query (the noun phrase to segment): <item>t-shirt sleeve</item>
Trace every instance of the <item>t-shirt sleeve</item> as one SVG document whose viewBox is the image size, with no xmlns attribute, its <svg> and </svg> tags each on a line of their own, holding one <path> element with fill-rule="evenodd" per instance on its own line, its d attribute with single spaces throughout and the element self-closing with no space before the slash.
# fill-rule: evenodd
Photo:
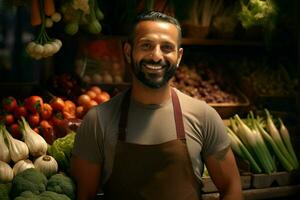
<svg viewBox="0 0 300 200">
<path fill-rule="evenodd" d="M 203 157 L 214 154 L 226 148 L 230 145 L 230 140 L 227 134 L 225 125 L 224 125 L 223 121 L 219 115 L 216 111 L 216 110 L 209 106 L 205 113 L 203 127 L 204 125 L 204 139 L 202 153 Z"/>
<path fill-rule="evenodd" d="M 102 133 L 99 121 L 96 107 L 93 107 L 95 108 L 89 110 L 89 111 L 85 116 L 80 126 L 78 127 L 77 132 L 74 143 L 73 152 L 72 150 L 73 155 L 75 155 L 81 158 L 89 161 L 95 163 L 102 163 L 103 161 L 103 133 Z"/>
</svg>

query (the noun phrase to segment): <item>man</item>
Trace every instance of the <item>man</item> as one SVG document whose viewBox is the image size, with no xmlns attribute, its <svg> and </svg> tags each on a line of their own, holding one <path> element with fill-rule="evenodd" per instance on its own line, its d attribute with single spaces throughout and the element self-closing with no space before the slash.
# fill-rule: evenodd
<svg viewBox="0 0 300 200">
<path fill-rule="evenodd" d="M 124 199 L 139 200 L 143 199 L 158 200 L 192 200 L 201 199 L 201 175 L 203 171 L 203 164 L 205 163 L 211 177 L 219 190 L 221 199 L 237 200 L 242 198 L 240 178 L 223 122 L 217 112 L 204 102 L 190 97 L 171 87 L 170 81 L 179 65 L 183 52 L 180 46 L 181 38 L 181 29 L 176 19 L 154 11 L 138 16 L 130 39 L 124 46 L 124 54 L 127 61 L 131 66 L 132 78 L 132 88 L 116 96 L 109 101 L 91 109 L 85 117 L 78 131 L 74 146 L 72 162 L 72 171 L 78 187 L 78 200 L 94 199 L 99 188 L 103 189 L 105 199 L 115 200 Z"/>
</svg>

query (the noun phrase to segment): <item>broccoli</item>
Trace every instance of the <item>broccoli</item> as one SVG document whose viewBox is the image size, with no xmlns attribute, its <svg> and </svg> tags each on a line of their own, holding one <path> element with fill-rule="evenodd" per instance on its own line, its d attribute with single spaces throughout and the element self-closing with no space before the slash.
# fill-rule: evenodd
<svg viewBox="0 0 300 200">
<path fill-rule="evenodd" d="M 9 196 L 11 188 L 11 185 L 13 184 L 9 183 L 2 183 L 4 184 L 0 184 L 0 199 L 3 200 L 8 200 L 10 199 Z"/>
<path fill-rule="evenodd" d="M 13 200 L 40 200 L 40 199 L 38 195 L 33 193 L 30 191 L 26 191 L 22 192 L 20 196 L 17 197 Z"/>
<path fill-rule="evenodd" d="M 47 191 L 52 191 L 60 194 L 64 194 L 71 198 L 71 199 L 75 199 L 75 193 L 76 189 L 75 184 L 71 178 L 61 173 L 51 176 L 50 179 L 48 181 L 47 187 Z"/>
<path fill-rule="evenodd" d="M 46 191 L 42 193 L 39 195 L 35 194 L 30 191 L 24 191 L 26 192 L 22 192 L 20 196 L 16 197 L 14 200 L 69 200 L 71 199 L 67 196 L 63 194 L 59 194 L 54 192 L 48 191 Z"/>
<path fill-rule="evenodd" d="M 37 169 L 31 168 L 23 171 L 16 175 L 13 180 L 12 185 L 11 193 L 12 197 L 16 197 L 20 195 L 22 192 L 26 191 L 30 191 L 35 194 L 39 194 L 45 191 L 46 190 L 47 180 L 46 176 L 41 172 L 40 173 Z"/>
<path fill-rule="evenodd" d="M 59 194 L 55 192 L 50 191 L 46 191 L 42 193 L 41 193 L 39 197 L 39 200 L 70 200 L 70 198 L 64 194 Z"/>
</svg>

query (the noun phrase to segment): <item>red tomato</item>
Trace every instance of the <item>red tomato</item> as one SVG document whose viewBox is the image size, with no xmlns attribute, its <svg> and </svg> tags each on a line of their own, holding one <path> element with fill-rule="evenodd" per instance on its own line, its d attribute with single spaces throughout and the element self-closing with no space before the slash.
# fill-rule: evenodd
<svg viewBox="0 0 300 200">
<path fill-rule="evenodd" d="M 91 100 L 91 99 L 87 94 L 83 94 L 79 96 L 78 99 L 78 103 L 80 106 L 84 106 L 90 102 Z"/>
<path fill-rule="evenodd" d="M 43 137 L 46 141 L 47 143 L 51 145 L 54 141 L 55 140 L 55 136 L 54 132 L 53 127 L 48 121 L 44 120 L 43 119 L 40 123 L 41 133 Z"/>
<path fill-rule="evenodd" d="M 58 111 L 63 111 L 65 104 L 63 99 L 59 97 L 57 97 L 53 98 L 50 102 L 50 104 L 53 109 L 53 110 Z"/>
<path fill-rule="evenodd" d="M 100 93 L 100 95 L 99 93 L 95 99 L 96 102 L 97 100 L 98 104 L 108 101 L 110 99 L 110 95 L 106 92 L 104 91 Z"/>
<path fill-rule="evenodd" d="M 89 96 L 93 101 L 97 95 L 97 93 L 91 90 L 90 90 L 85 93 L 85 94 Z"/>
<path fill-rule="evenodd" d="M 50 119 L 52 115 L 53 111 L 52 106 L 50 104 L 46 103 L 44 103 L 43 109 L 41 113 L 42 118 L 45 119 Z"/>
<path fill-rule="evenodd" d="M 22 135 L 19 124 L 15 123 L 11 125 L 10 128 L 11 132 L 10 132 L 12 136 L 16 139 L 22 140 L 20 139 L 22 139 Z"/>
<path fill-rule="evenodd" d="M 27 115 L 27 111 L 25 107 L 26 106 L 18 106 L 15 110 L 14 114 L 17 119 L 21 118 L 21 116 L 26 117 Z"/>
<path fill-rule="evenodd" d="M 39 96 L 31 96 L 25 99 L 25 105 L 26 109 L 33 113 L 38 113 L 36 112 L 40 113 L 43 109 L 43 99 Z"/>
<path fill-rule="evenodd" d="M 59 112 L 57 113 L 56 114 L 52 116 L 51 121 L 54 127 L 55 126 L 64 126 L 64 122 L 65 124 L 63 114 L 60 112 Z"/>
<path fill-rule="evenodd" d="M 68 100 L 65 101 L 65 106 L 63 110 L 63 114 L 65 119 L 69 119 L 77 117 L 75 116 L 76 112 L 76 106 L 72 101 Z"/>
<path fill-rule="evenodd" d="M 7 114 L 4 116 L 4 120 L 6 125 L 10 125 L 14 123 L 14 116 L 11 114 Z"/>
<path fill-rule="evenodd" d="M 40 120 L 40 114 L 38 113 L 33 113 L 35 114 L 30 114 L 28 117 L 28 123 L 29 123 L 31 127 L 35 127 L 39 124 Z"/>
<path fill-rule="evenodd" d="M 16 108 L 17 106 L 17 102 L 15 98 L 11 96 L 7 97 L 2 100 L 2 105 L 5 111 L 9 112 L 9 113 L 13 112 Z"/>
</svg>

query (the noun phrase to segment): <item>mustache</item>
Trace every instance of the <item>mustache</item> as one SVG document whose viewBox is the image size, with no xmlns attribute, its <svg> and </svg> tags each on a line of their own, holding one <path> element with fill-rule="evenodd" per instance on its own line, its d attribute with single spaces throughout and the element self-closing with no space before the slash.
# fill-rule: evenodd
<svg viewBox="0 0 300 200">
<path fill-rule="evenodd" d="M 145 59 L 141 60 L 140 64 L 144 64 L 155 65 L 159 65 L 163 66 L 171 64 L 168 62 L 160 60 L 162 61 L 160 61 L 154 62 L 156 61 L 150 60 L 143 60 Z"/>
</svg>

